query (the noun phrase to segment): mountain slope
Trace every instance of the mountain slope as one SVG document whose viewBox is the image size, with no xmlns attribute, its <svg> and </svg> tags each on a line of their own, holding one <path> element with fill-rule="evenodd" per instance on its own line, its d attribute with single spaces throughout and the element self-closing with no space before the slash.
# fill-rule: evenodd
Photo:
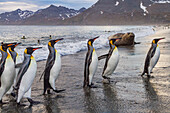
<svg viewBox="0 0 170 113">
<path fill-rule="evenodd" d="M 98 2 L 88 9 L 79 15 L 70 19 L 65 20 L 63 24 L 73 24 L 77 25 L 81 24 L 92 25 L 92 24 L 99 25 L 112 25 L 119 24 L 117 25 L 124 24 L 142 24 L 169 23 L 170 21 L 170 3 L 164 1 L 164 3 L 160 2 L 160 0 L 155 1 L 145 0 L 99 0 Z"/>
<path fill-rule="evenodd" d="M 62 21 L 60 20 L 64 20 L 66 19 L 77 15 L 85 10 L 85 8 L 82 8 L 79 10 L 70 9 L 62 6 L 56 6 L 52 5 L 44 9 L 38 10 L 37 13 L 36 11 L 34 15 L 26 19 L 21 23 L 24 24 L 52 24 L 59 20 Z"/>
<path fill-rule="evenodd" d="M 0 24 L 17 24 L 21 22 L 23 20 L 33 15 L 34 13 L 31 11 L 27 11 L 29 10 L 22 11 L 21 9 L 17 9 L 17 10 L 10 12 L 8 12 L 0 14 Z"/>
</svg>

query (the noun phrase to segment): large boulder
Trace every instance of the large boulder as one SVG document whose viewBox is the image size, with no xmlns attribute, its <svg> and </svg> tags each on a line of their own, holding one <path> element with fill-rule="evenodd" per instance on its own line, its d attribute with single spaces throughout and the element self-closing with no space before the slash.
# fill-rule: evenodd
<svg viewBox="0 0 170 113">
<path fill-rule="evenodd" d="M 130 32 L 126 33 L 118 33 L 114 35 L 109 36 L 108 38 L 109 40 L 111 39 L 118 38 L 122 38 L 117 40 L 116 40 L 114 44 L 117 46 L 121 46 L 134 45 L 135 44 L 134 40 L 135 36 L 134 33 Z"/>
</svg>

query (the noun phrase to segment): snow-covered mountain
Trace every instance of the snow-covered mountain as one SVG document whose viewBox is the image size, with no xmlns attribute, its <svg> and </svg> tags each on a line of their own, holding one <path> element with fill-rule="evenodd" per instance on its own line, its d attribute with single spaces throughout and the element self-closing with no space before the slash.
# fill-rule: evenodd
<svg viewBox="0 0 170 113">
<path fill-rule="evenodd" d="M 0 24 L 53 24 L 53 21 L 55 24 L 55 21 L 60 20 L 64 20 L 68 18 L 70 18 L 77 15 L 86 10 L 86 8 L 81 8 L 80 10 L 70 9 L 63 6 L 59 6 L 51 5 L 50 6 L 44 9 L 41 9 L 35 12 L 29 11 L 27 10 L 23 11 L 19 9 L 16 10 L 11 12 L 7 12 L 0 14 Z"/>
<path fill-rule="evenodd" d="M 52 5 L 44 9 L 39 10 L 34 13 L 29 11 L 24 13 L 24 11 L 18 10 L 12 12 L 14 13 L 8 12 L 10 13 L 4 13 L 0 15 L 0 24 L 14 24 L 35 25 L 40 25 L 38 24 L 45 25 L 111 25 L 138 24 L 155 24 L 170 23 L 170 0 L 99 0 L 93 5 L 87 9 L 83 8 L 79 10 L 71 9 L 61 6 L 56 6 Z M 6 18 L 9 17 L 11 18 Z"/>
<path fill-rule="evenodd" d="M 63 23 L 62 24 L 78 24 L 93 25 L 91 24 L 100 25 L 106 25 L 125 24 L 153 24 L 166 23 L 170 23 L 170 0 L 98 0 L 98 2 L 97 2 L 85 11 L 79 15 L 76 16 L 70 19 L 68 19 Z"/>
<path fill-rule="evenodd" d="M 11 12 L 7 12 L 0 14 L 0 24 L 11 24 L 20 23 L 22 20 L 27 18 L 33 15 L 34 13 L 34 12 L 26 10 L 22 11 L 21 9 L 17 9 L 17 10 Z"/>
<path fill-rule="evenodd" d="M 81 8 L 80 10 L 71 9 L 61 6 L 50 5 L 50 6 L 44 9 L 41 9 L 34 13 L 34 15 L 29 18 L 25 19 L 23 23 L 24 24 L 52 24 L 54 23 L 55 25 L 55 21 L 62 20 L 66 20 L 64 19 L 70 18 L 79 14 L 85 10 L 86 10 L 85 8 Z"/>
</svg>

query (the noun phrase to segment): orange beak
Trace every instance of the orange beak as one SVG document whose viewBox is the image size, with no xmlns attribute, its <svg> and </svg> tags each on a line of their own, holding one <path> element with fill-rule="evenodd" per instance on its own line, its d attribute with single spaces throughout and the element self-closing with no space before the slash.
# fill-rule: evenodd
<svg viewBox="0 0 170 113">
<path fill-rule="evenodd" d="M 58 39 L 54 42 L 57 42 L 64 39 L 62 38 L 60 39 Z"/>
<path fill-rule="evenodd" d="M 98 36 L 93 39 L 94 41 L 101 36 Z"/>
<path fill-rule="evenodd" d="M 161 38 L 158 39 L 160 40 L 165 39 L 165 37 Z"/>
<path fill-rule="evenodd" d="M 118 41 L 122 38 L 117 38 L 116 41 Z"/>
<path fill-rule="evenodd" d="M 34 48 L 33 51 L 38 50 L 36 49 L 41 49 L 43 47 L 37 47 L 39 48 Z"/>
<path fill-rule="evenodd" d="M 22 43 L 20 42 L 16 44 L 15 47 L 19 45 L 20 44 Z"/>
<path fill-rule="evenodd" d="M 9 47 L 13 45 L 14 44 L 8 44 L 7 46 Z"/>
</svg>

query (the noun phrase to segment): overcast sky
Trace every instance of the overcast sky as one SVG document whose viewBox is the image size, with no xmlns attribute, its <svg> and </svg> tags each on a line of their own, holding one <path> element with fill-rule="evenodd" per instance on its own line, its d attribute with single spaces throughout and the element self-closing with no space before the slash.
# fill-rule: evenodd
<svg viewBox="0 0 170 113">
<path fill-rule="evenodd" d="M 28 10 L 35 11 L 42 8 L 45 8 L 52 4 L 55 5 L 60 5 L 65 6 L 69 8 L 80 9 L 82 7 L 88 8 L 89 7 L 98 1 L 99 0 L 0 0 L 0 13 L 11 11 L 15 10 L 19 8 L 23 10 Z"/>
</svg>

